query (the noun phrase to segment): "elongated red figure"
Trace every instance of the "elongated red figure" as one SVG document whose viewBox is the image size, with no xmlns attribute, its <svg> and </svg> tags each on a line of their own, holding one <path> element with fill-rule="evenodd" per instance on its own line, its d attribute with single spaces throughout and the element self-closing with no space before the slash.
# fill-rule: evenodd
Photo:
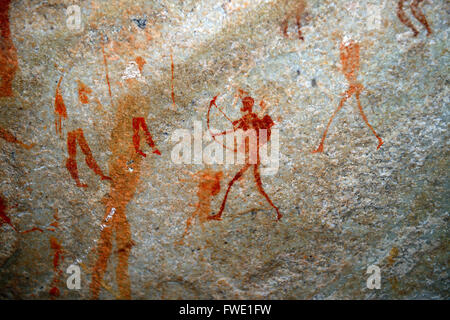
<svg viewBox="0 0 450 320">
<path fill-rule="evenodd" d="M 362 84 L 357 79 L 358 73 L 360 66 L 360 48 L 358 43 L 352 40 L 348 41 L 342 41 L 340 48 L 340 56 L 342 67 L 342 71 L 349 84 L 349 88 L 343 95 L 338 107 L 333 114 L 330 119 L 323 134 L 321 141 L 317 149 L 312 153 L 323 152 L 324 143 L 329 128 L 335 116 L 341 109 L 346 101 L 354 95 L 356 97 L 358 108 L 363 119 L 366 124 L 377 138 L 379 142 L 377 149 L 378 150 L 383 143 L 382 139 L 378 135 L 370 124 L 362 108 L 360 101 L 360 95 L 364 88 Z"/>
</svg>

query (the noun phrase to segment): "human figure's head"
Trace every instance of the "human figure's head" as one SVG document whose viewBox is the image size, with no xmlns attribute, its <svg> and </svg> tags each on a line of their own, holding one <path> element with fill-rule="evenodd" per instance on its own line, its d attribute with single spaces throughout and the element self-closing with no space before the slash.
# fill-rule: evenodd
<svg viewBox="0 0 450 320">
<path fill-rule="evenodd" d="M 250 113 L 252 112 L 252 108 L 254 104 L 254 99 L 252 97 L 248 96 L 242 99 L 243 106 L 240 110 L 243 112 L 247 112 Z"/>
</svg>

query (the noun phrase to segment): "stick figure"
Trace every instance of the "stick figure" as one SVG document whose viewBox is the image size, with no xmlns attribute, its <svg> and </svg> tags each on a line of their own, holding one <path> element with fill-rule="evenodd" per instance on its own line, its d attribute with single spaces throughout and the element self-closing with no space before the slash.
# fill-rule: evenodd
<svg viewBox="0 0 450 320">
<path fill-rule="evenodd" d="M 382 139 L 377 134 L 373 128 L 369 123 L 360 103 L 360 94 L 364 88 L 362 84 L 357 79 L 358 73 L 360 66 L 360 48 L 358 43 L 352 40 L 346 41 L 345 39 L 340 46 L 340 56 L 342 67 L 342 71 L 349 84 L 349 88 L 343 95 L 338 107 L 329 120 L 318 148 L 312 153 L 322 152 L 325 139 L 329 128 L 334 118 L 343 106 L 346 101 L 354 95 L 356 97 L 358 108 L 363 119 L 367 125 L 379 141 L 377 148 L 377 151 L 383 143 Z"/>
<path fill-rule="evenodd" d="M 419 7 L 419 4 L 424 0 L 412 0 L 410 5 L 411 11 L 414 17 L 426 28 L 428 37 L 432 34 L 432 31 L 425 16 L 422 11 Z M 408 27 L 413 31 L 415 38 L 420 33 L 414 26 L 404 11 L 403 7 L 405 0 L 399 0 L 398 5 L 397 11 L 397 15 L 401 22 Z"/>
<path fill-rule="evenodd" d="M 243 115 L 239 120 L 232 121 L 233 129 L 214 134 L 210 133 L 214 139 L 216 136 L 225 135 L 234 132 L 239 129 L 244 130 L 242 131 L 254 130 L 257 138 L 256 153 L 256 165 L 249 162 L 246 156 L 246 163 L 242 169 L 237 173 L 229 183 L 220 210 L 217 214 L 208 217 L 209 220 L 220 220 L 226 204 L 227 198 L 231 188 L 236 181 L 241 178 L 244 173 L 253 165 L 253 173 L 259 192 L 264 196 L 267 201 L 277 212 L 277 220 L 281 219 L 282 215 L 279 211 L 278 207 L 275 206 L 263 188 L 259 171 L 260 159 L 260 155 L 259 151 L 260 145 L 260 130 L 267 130 L 266 143 L 270 140 L 271 127 L 275 124 L 270 116 L 266 115 L 261 119 L 257 114 L 253 112 L 254 99 L 249 96 L 242 98 L 243 107 L 240 109 Z M 207 122 L 208 128 L 210 131 L 209 122 L 209 116 L 210 110 L 213 105 L 228 119 L 220 108 L 214 103 L 217 97 L 216 95 L 210 103 L 207 116 Z M 236 153 L 238 150 L 232 150 Z"/>
</svg>

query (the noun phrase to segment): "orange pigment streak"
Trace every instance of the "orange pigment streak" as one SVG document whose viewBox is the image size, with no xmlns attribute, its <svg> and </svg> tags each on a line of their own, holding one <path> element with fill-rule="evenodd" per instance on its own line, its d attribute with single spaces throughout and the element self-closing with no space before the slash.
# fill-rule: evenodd
<svg viewBox="0 0 450 320">
<path fill-rule="evenodd" d="M 102 224 L 102 229 L 96 250 L 97 258 L 93 268 L 90 288 L 93 299 L 98 299 L 99 293 L 112 249 L 112 237 L 114 231 L 116 243 L 118 262 L 116 268 L 116 279 L 121 299 L 131 299 L 130 283 L 128 271 L 128 260 L 131 249 L 134 243 L 131 237 L 130 227 L 126 215 L 126 206 L 133 198 L 140 181 L 142 156 L 136 152 L 133 140 L 134 129 L 132 118 L 146 118 L 150 104 L 148 98 L 139 96 L 138 93 L 122 95 L 117 103 L 116 118 L 116 124 L 111 133 L 110 147 L 111 153 L 109 164 L 110 173 L 112 180 L 109 195 L 104 199 L 105 207 L 105 212 Z M 132 86 L 136 84 L 133 78 L 128 83 Z M 132 165 L 133 170 L 129 170 L 128 163 Z"/>
<path fill-rule="evenodd" d="M 362 108 L 360 101 L 360 94 L 364 88 L 362 84 L 358 82 L 357 77 L 360 66 L 360 49 L 359 44 L 354 41 L 351 41 L 347 44 L 341 43 L 340 50 L 340 55 L 343 73 L 349 83 L 349 88 L 343 95 L 338 107 L 330 118 L 323 135 L 320 143 L 317 149 L 312 152 L 315 153 L 323 152 L 324 143 L 328 130 L 334 118 L 343 106 L 346 101 L 354 95 L 355 95 L 359 111 L 364 121 L 379 141 L 377 148 L 377 151 L 383 143 L 382 139 L 377 134 L 369 122 Z"/>
<path fill-rule="evenodd" d="M 174 67 L 173 56 L 171 52 L 171 56 L 171 88 L 171 95 L 174 109 L 175 108 L 176 108 L 175 100 L 174 89 Z"/>
<path fill-rule="evenodd" d="M 138 66 L 139 70 L 142 76 L 143 71 L 143 67 L 146 63 L 145 59 L 141 58 L 143 57 L 138 56 L 135 60 Z"/>
<path fill-rule="evenodd" d="M 1 138 L 7 141 L 7 142 L 17 144 L 24 148 L 28 150 L 32 148 L 36 144 L 26 144 L 19 140 L 11 133 L 7 130 L 0 127 L 0 138 Z"/>
<path fill-rule="evenodd" d="M 60 92 L 60 87 L 63 77 L 64 76 L 61 76 L 56 89 L 55 98 L 55 102 L 54 106 L 55 106 L 54 112 L 56 116 L 55 121 L 55 127 L 57 135 L 59 133 L 60 137 L 62 137 L 62 118 L 67 119 L 67 112 L 66 107 L 64 103 L 63 98 Z"/>
<path fill-rule="evenodd" d="M 103 45 L 102 48 L 102 50 L 104 63 L 105 67 L 105 71 L 107 83 L 108 84 L 109 96 L 112 97 L 111 87 L 110 84 L 108 70 L 108 66 L 104 49 Z"/>
</svg>

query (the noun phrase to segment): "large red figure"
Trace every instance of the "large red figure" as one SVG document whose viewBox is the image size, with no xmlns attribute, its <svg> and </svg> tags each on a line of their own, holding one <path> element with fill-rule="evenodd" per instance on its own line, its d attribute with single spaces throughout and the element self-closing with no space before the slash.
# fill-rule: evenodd
<svg viewBox="0 0 450 320">
<path fill-rule="evenodd" d="M 260 146 L 260 130 L 267 130 L 267 142 L 270 140 L 271 128 L 274 124 L 273 120 L 269 115 L 265 115 L 263 118 L 259 118 L 257 114 L 253 112 L 254 100 L 252 97 L 248 96 L 242 99 L 243 106 L 240 111 L 244 113 L 240 119 L 232 122 L 233 126 L 233 131 L 224 131 L 213 135 L 213 137 L 227 134 L 240 129 L 244 131 L 253 130 L 255 131 L 257 139 L 256 152 L 256 164 L 250 162 L 246 156 L 246 162 L 244 166 L 232 179 L 229 183 L 219 212 L 216 214 L 208 217 L 209 220 L 220 220 L 225 207 L 228 195 L 234 183 L 241 178 L 244 173 L 253 165 L 253 174 L 259 191 L 267 201 L 277 212 L 277 220 L 281 219 L 282 215 L 279 211 L 278 207 L 274 205 L 270 198 L 264 190 L 262 186 L 262 183 L 259 171 L 260 162 L 260 154 L 259 150 Z M 213 104 L 217 107 L 215 103 L 216 97 L 210 102 L 210 109 Z M 209 116 L 208 118 L 208 129 L 209 127 Z"/>
</svg>

